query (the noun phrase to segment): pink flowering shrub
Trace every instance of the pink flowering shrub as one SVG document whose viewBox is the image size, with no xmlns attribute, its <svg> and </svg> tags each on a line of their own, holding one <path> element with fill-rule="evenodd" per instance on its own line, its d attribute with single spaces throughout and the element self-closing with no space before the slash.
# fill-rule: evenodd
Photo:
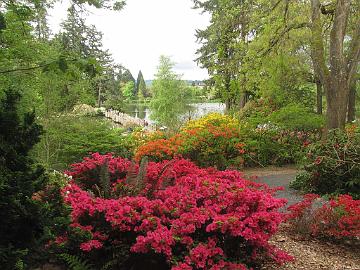
<svg viewBox="0 0 360 270">
<path fill-rule="evenodd" d="M 131 170 L 139 170 L 139 166 L 134 166 L 128 160 L 107 155 L 94 154 L 89 158 L 85 158 L 82 163 L 72 165 L 72 170 L 66 173 L 73 178 L 72 182 L 62 190 L 65 203 L 71 207 L 71 229 L 66 236 L 67 244 L 74 246 L 79 238 L 75 237 L 76 232 L 81 232 L 87 236 L 76 246 L 96 264 L 100 265 L 110 252 L 119 259 L 116 269 L 130 269 L 134 265 L 129 265 L 132 256 L 142 256 L 163 261 L 168 269 L 250 269 L 266 258 L 270 258 L 281 264 L 292 259 L 286 253 L 269 244 L 268 240 L 277 230 L 284 217 L 278 210 L 286 204 L 286 200 L 273 197 L 274 191 L 263 185 L 253 183 L 242 178 L 241 172 L 233 171 L 219 171 L 213 168 L 201 169 L 189 161 L 182 159 L 157 163 L 149 162 L 141 189 L 138 193 L 127 196 L 118 192 L 119 188 L 130 189 L 139 184 L 127 182 Z M 106 198 L 96 191 L 101 185 L 98 175 L 100 168 L 107 164 L 112 194 Z"/>
<path fill-rule="evenodd" d="M 302 202 L 293 205 L 288 208 L 289 212 L 288 217 L 289 223 L 297 228 L 301 227 L 303 231 L 307 232 L 314 236 L 328 237 L 340 239 L 355 239 L 360 237 L 360 200 L 355 200 L 349 195 L 342 195 L 325 203 L 320 206 L 315 206 L 315 200 L 319 198 L 319 195 L 313 194 L 307 194 Z"/>
</svg>

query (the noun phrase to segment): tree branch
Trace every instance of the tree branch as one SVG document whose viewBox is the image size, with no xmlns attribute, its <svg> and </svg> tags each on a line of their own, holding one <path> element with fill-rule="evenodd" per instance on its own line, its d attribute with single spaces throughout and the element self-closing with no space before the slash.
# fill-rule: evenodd
<svg viewBox="0 0 360 270">
<path fill-rule="evenodd" d="M 334 3 L 330 3 L 326 4 L 322 4 L 320 8 L 321 9 L 321 13 L 324 15 L 334 15 L 335 11 L 335 8 Z"/>
<path fill-rule="evenodd" d="M 306 22 L 302 22 L 304 23 L 290 25 L 286 27 L 283 30 L 278 36 L 272 38 L 269 43 L 270 43 L 268 48 L 261 54 L 261 58 L 262 57 L 268 54 L 272 49 L 274 47 L 279 43 L 284 35 L 293 30 L 300 29 L 305 27 L 309 27 L 309 24 Z"/>
<path fill-rule="evenodd" d="M 4 74 L 16 72 L 31 71 L 36 69 L 43 68 L 47 67 L 57 62 L 59 62 L 59 59 L 48 63 L 43 64 L 39 64 L 31 67 L 25 67 L 17 68 L 6 70 L 0 70 L 0 74 Z M 63 61 L 70 62 L 74 62 L 78 60 L 79 59 L 71 59 L 69 60 L 65 60 Z"/>
<path fill-rule="evenodd" d="M 0 74 L 5 74 L 14 72 L 18 72 L 34 70 L 36 69 L 43 68 L 50 65 L 51 64 L 45 64 L 41 65 L 37 65 L 37 66 L 22 68 L 19 68 L 7 70 L 0 71 Z"/>
<path fill-rule="evenodd" d="M 322 28 L 320 14 L 321 16 L 320 9 L 321 5 L 319 0 L 311 0 L 311 8 L 312 12 L 311 17 L 311 30 L 312 34 L 311 39 L 311 55 L 314 67 L 315 73 L 319 76 L 322 83 L 324 85 L 329 75 L 329 71 L 326 64 L 325 60 L 325 56 L 323 40 L 322 33 Z"/>
<path fill-rule="evenodd" d="M 278 0 L 271 9 L 271 12 L 274 11 L 283 0 Z"/>
</svg>

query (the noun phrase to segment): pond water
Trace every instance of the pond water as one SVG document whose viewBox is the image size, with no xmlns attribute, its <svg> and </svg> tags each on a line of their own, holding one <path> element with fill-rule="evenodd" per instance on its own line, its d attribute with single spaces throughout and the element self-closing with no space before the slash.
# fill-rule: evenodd
<svg viewBox="0 0 360 270">
<path fill-rule="evenodd" d="M 199 118 L 205 115 L 213 112 L 224 113 L 225 109 L 225 104 L 221 103 L 192 103 L 194 104 L 189 104 L 189 108 L 188 112 L 181 117 L 186 120 L 195 119 Z M 132 116 L 136 118 L 144 119 L 146 121 L 150 124 L 154 122 L 150 119 L 151 111 L 147 105 L 148 104 L 140 104 L 142 103 L 137 104 L 127 104 L 124 111 L 127 114 Z"/>
</svg>

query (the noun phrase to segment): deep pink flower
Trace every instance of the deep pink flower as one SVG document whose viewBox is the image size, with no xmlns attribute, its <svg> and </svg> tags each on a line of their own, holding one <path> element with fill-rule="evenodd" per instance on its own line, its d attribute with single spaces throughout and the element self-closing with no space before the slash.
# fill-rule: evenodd
<svg viewBox="0 0 360 270">
<path fill-rule="evenodd" d="M 149 161 L 143 189 L 133 196 L 123 196 L 116 192 L 116 184 L 124 184 L 129 169 L 138 170 L 138 165 L 133 166 L 128 160 L 105 155 L 94 154 L 82 162 L 74 165 L 69 173 L 74 179 L 62 192 L 65 203 L 72 207 L 72 227 L 88 232 L 93 239 L 80 245 L 80 249 L 87 252 L 110 244 L 122 243 L 123 235 L 132 235 L 130 250 L 137 253 L 148 253 L 153 252 L 164 255 L 173 269 L 246 269 L 246 265 L 235 263 L 238 258 L 231 257 L 226 248 L 228 244 L 241 241 L 251 251 L 247 260 L 255 260 L 265 254 L 281 263 L 290 259 L 267 243 L 268 239 L 277 231 L 285 216 L 278 210 L 286 204 L 286 200 L 273 197 L 275 191 L 262 184 L 258 184 L 244 179 L 239 171 L 219 171 L 213 168 L 203 169 L 184 159 L 178 159 L 156 163 Z M 101 185 L 98 175 L 99 167 L 108 164 L 110 180 L 114 186 L 109 198 L 103 198 L 97 190 Z M 130 185 L 125 188 L 132 189 Z M 176 264 L 174 258 L 178 258 Z"/>
</svg>

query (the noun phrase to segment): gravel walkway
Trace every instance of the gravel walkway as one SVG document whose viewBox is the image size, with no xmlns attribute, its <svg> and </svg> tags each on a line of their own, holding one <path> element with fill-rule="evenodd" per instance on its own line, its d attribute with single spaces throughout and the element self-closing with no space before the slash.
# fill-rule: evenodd
<svg viewBox="0 0 360 270">
<path fill-rule="evenodd" d="M 271 187 L 280 187 L 278 186 L 284 187 L 284 190 L 277 192 L 276 197 L 280 198 L 284 198 L 288 200 L 288 206 L 292 204 L 296 203 L 302 200 L 302 196 L 298 192 L 294 190 L 289 187 L 290 182 L 294 179 L 298 171 L 294 168 L 290 167 L 279 168 L 269 167 L 270 168 L 255 169 L 245 170 L 244 172 L 245 176 L 252 179 L 253 181 L 266 184 Z"/>
</svg>

